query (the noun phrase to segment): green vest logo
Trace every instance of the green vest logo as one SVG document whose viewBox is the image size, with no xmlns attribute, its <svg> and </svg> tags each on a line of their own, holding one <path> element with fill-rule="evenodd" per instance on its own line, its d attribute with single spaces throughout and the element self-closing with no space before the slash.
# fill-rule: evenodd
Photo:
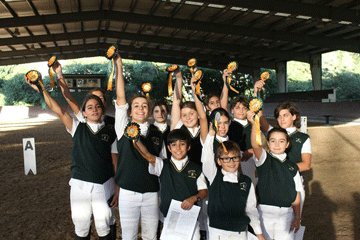
<svg viewBox="0 0 360 240">
<path fill-rule="evenodd" d="M 244 191 L 246 191 L 247 186 L 246 182 L 241 182 L 240 185 L 240 189 Z"/>
<path fill-rule="evenodd" d="M 102 134 L 101 137 L 102 140 L 108 142 L 109 142 L 109 135 L 105 134 Z"/>
<path fill-rule="evenodd" d="M 152 137 L 151 139 L 154 144 L 159 146 L 160 144 L 160 139 L 156 137 Z"/>
<path fill-rule="evenodd" d="M 188 173 L 189 174 L 188 177 L 191 178 L 195 178 L 193 179 L 197 178 L 196 173 L 196 171 L 194 170 L 189 170 Z"/>
<path fill-rule="evenodd" d="M 302 143 L 301 139 L 300 138 L 296 138 L 296 142 L 301 143 Z"/>
</svg>

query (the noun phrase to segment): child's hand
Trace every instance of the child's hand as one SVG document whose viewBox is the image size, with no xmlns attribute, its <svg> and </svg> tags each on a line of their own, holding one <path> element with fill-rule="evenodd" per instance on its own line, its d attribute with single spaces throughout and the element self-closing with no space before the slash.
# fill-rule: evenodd
<svg viewBox="0 0 360 240">
<path fill-rule="evenodd" d="M 295 231 L 295 233 L 299 230 L 300 226 L 300 219 L 296 218 L 295 218 L 292 223 L 291 226 L 290 231 L 296 230 Z"/>
<path fill-rule="evenodd" d="M 39 88 L 34 84 L 30 83 L 30 81 L 26 76 L 25 74 L 24 79 L 25 77 L 25 82 L 32 88 L 39 93 L 40 93 Z M 39 81 L 42 81 L 40 78 Z"/>
<path fill-rule="evenodd" d="M 58 78 L 62 78 L 63 77 L 62 74 L 62 69 L 61 65 L 57 60 L 52 66 L 52 67 Z"/>
<path fill-rule="evenodd" d="M 181 208 L 185 210 L 190 210 L 197 200 L 198 199 L 194 196 L 193 196 L 189 197 L 190 198 L 184 200 L 181 205 Z"/>
<path fill-rule="evenodd" d="M 259 240 L 266 240 L 265 237 L 261 234 L 256 234 L 256 235 Z"/>
<path fill-rule="evenodd" d="M 249 110 L 248 112 L 247 110 L 247 118 L 249 122 L 253 124 L 254 122 L 255 113 L 254 112 Z"/>
<path fill-rule="evenodd" d="M 116 53 L 115 58 L 114 56 L 114 61 L 115 65 L 122 66 L 122 59 L 119 53 Z"/>
<path fill-rule="evenodd" d="M 115 195 L 114 196 L 111 203 L 110 204 L 111 209 L 112 208 L 116 208 L 118 205 L 118 200 L 119 196 L 118 193 Z"/>
<path fill-rule="evenodd" d="M 230 78 L 230 71 L 228 69 L 224 69 L 222 77 L 224 82 L 226 81 L 229 76 Z"/>
<path fill-rule="evenodd" d="M 257 81 L 254 85 L 254 94 L 255 98 L 257 96 L 257 92 L 262 90 L 265 84 L 265 82 L 261 80 Z"/>
</svg>

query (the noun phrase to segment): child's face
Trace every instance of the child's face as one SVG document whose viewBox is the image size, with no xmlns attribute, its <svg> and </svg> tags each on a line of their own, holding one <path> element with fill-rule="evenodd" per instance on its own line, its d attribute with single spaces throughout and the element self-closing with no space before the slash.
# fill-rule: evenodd
<svg viewBox="0 0 360 240">
<path fill-rule="evenodd" d="M 220 116 L 220 122 L 218 124 L 218 130 L 217 134 L 222 137 L 226 137 L 227 134 L 229 129 L 229 119 L 225 116 Z"/>
<path fill-rule="evenodd" d="M 278 123 L 280 127 L 285 129 L 294 126 L 293 124 L 296 119 L 296 115 L 292 115 L 288 109 L 283 109 L 279 111 L 279 115 L 277 119 Z"/>
<path fill-rule="evenodd" d="M 187 146 L 187 144 L 185 140 L 179 140 L 169 144 L 168 147 L 169 151 L 171 152 L 172 156 L 175 160 L 181 160 L 185 158 L 187 154 L 187 150 L 188 152 L 190 150 L 190 146 Z"/>
<path fill-rule="evenodd" d="M 234 172 L 237 170 L 238 170 L 240 163 L 240 153 L 232 151 L 231 151 L 227 154 L 223 154 L 218 158 L 217 159 L 217 163 L 227 172 L 233 173 Z"/>
<path fill-rule="evenodd" d="M 275 154 L 280 154 L 284 153 L 286 149 L 289 145 L 289 143 L 287 140 L 285 133 L 281 132 L 274 132 L 269 136 L 268 146 L 271 152 Z"/>
<path fill-rule="evenodd" d="M 165 106 L 163 105 L 159 106 L 156 106 L 153 111 L 153 116 L 156 122 L 161 123 L 165 123 L 167 119 L 167 111 Z"/>
<path fill-rule="evenodd" d="M 131 108 L 131 112 L 130 116 L 132 119 L 132 121 L 139 123 L 145 123 L 147 119 L 149 111 L 148 105 L 148 101 L 145 98 L 141 97 L 137 97 L 132 101 Z"/>
<path fill-rule="evenodd" d="M 220 99 L 216 96 L 214 96 L 210 98 L 209 101 L 208 105 L 206 107 L 207 110 L 212 111 L 215 109 L 220 107 Z"/>
<path fill-rule="evenodd" d="M 189 128 L 193 128 L 197 126 L 198 124 L 198 115 L 197 111 L 191 108 L 186 107 L 181 109 L 181 119 L 184 125 Z"/>
<path fill-rule="evenodd" d="M 83 111 L 83 115 L 86 117 L 88 122 L 91 123 L 97 123 L 101 122 L 101 118 L 103 114 L 103 110 L 101 107 L 100 103 L 95 99 L 91 99 L 87 101 L 85 107 L 85 111 Z"/>
<path fill-rule="evenodd" d="M 247 117 L 247 110 L 248 112 L 247 106 L 246 106 L 242 103 L 238 102 L 235 106 L 231 111 L 234 117 L 235 118 L 241 120 L 245 120 Z"/>
</svg>

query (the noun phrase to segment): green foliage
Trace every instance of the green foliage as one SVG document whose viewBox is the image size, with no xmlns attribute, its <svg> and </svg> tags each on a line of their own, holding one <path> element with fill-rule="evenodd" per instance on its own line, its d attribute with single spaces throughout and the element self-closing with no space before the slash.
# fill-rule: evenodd
<svg viewBox="0 0 360 240">
<path fill-rule="evenodd" d="M 341 72 L 333 75 L 329 74 L 328 74 L 326 79 L 323 80 L 323 88 L 326 89 L 332 89 L 330 88 L 336 89 L 336 97 L 338 101 L 353 100 L 359 100 L 360 98 L 360 74 L 356 73 L 346 72 Z"/>
<path fill-rule="evenodd" d="M 41 94 L 37 94 L 32 88 L 25 83 L 24 76 L 23 74 L 18 74 L 14 76 L 12 80 L 10 80 L 4 81 L 2 86 L 1 91 L 6 97 L 4 103 L 6 105 L 24 105 L 28 104 L 35 105 L 39 105 L 41 101 Z"/>
</svg>

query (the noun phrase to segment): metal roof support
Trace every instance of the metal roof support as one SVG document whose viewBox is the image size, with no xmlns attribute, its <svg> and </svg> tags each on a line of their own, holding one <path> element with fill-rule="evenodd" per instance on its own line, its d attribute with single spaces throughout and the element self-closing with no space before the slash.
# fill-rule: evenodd
<svg viewBox="0 0 360 240">
<path fill-rule="evenodd" d="M 280 93 L 284 93 L 288 91 L 287 86 L 287 63 L 286 61 L 276 62 L 276 75 L 278 83 L 279 91 Z"/>
<path fill-rule="evenodd" d="M 312 83 L 315 91 L 316 90 L 321 90 L 322 88 L 322 59 L 321 54 L 313 54 L 311 55 L 310 66 L 312 78 Z"/>
</svg>

